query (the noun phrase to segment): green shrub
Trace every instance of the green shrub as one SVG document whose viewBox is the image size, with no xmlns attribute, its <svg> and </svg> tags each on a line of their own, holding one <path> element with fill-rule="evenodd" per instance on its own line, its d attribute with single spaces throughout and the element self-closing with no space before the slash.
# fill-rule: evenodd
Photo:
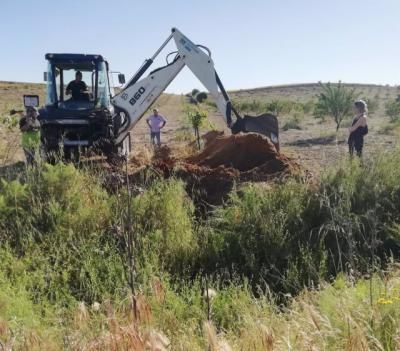
<svg viewBox="0 0 400 351">
<path fill-rule="evenodd" d="M 115 239 L 110 233 L 112 210 L 114 199 L 104 191 L 93 177 L 68 165 L 59 164 L 55 166 L 46 165 L 43 170 L 27 172 L 24 185 L 18 181 L 2 182 L 0 201 L 0 235 L 3 245 L 7 245 L 25 264 L 24 271 L 15 274 L 29 274 L 33 279 L 26 283 L 27 288 L 42 298 L 55 302 L 62 300 L 80 299 L 90 301 L 101 299 L 114 294 L 124 285 L 123 267 L 118 252 Z"/>
<path fill-rule="evenodd" d="M 341 163 L 323 174 L 318 182 L 311 185 L 295 179 L 277 181 L 273 184 L 249 184 L 237 186 L 224 205 L 200 218 L 195 218 L 195 207 L 185 191 L 185 184 L 177 180 L 152 180 L 143 192 L 132 197 L 130 205 L 123 189 L 111 195 L 101 187 L 98 177 L 69 165 L 47 166 L 21 174 L 19 180 L 2 181 L 0 187 L 0 341 L 9 340 L 4 325 L 16 332 L 18 340 L 25 340 L 31 331 L 41 340 L 49 338 L 61 345 L 66 331 L 72 324 L 74 309 L 78 303 L 111 300 L 109 304 L 103 303 L 104 319 L 116 321 L 111 305 L 120 302 L 127 311 L 127 323 L 131 323 L 131 312 L 126 301 L 128 294 L 126 274 L 126 232 L 129 228 L 135 237 L 136 291 L 146 293 L 154 320 L 148 322 L 150 327 L 165 330 L 175 346 L 185 330 L 199 349 L 205 345 L 200 325 L 208 317 L 208 307 L 204 295 L 204 276 L 208 276 L 208 287 L 216 287 L 217 294 L 211 301 L 210 317 L 219 332 L 224 332 L 239 343 L 248 330 L 256 325 L 280 321 L 282 328 L 293 319 L 291 326 L 304 322 L 311 312 L 323 321 L 318 332 L 325 329 L 327 337 L 317 345 L 328 349 L 340 340 L 345 343 L 343 335 L 357 325 L 368 330 L 368 340 L 378 340 L 383 349 L 394 349 L 400 297 L 398 279 L 374 277 L 372 281 L 356 280 L 381 268 L 385 258 L 385 244 L 400 240 L 400 151 L 396 151 L 360 162 L 356 160 Z M 93 334 L 110 331 L 109 326 L 92 319 Z M 272 296 L 289 307 L 291 312 L 281 305 L 277 314 L 268 299 Z M 160 297 L 154 290 L 152 283 L 154 276 L 160 277 Z M 288 294 L 299 294 L 305 287 L 316 288 L 312 293 L 303 293 L 294 300 Z M 324 287 L 324 282 L 337 276 L 332 286 Z M 266 334 L 256 334 L 254 330 L 253 342 Z M 307 327 L 316 330 L 312 321 L 308 320 Z M 346 279 L 342 272 L 348 273 L 350 279 Z M 283 334 L 280 328 L 275 335 Z"/>
<path fill-rule="evenodd" d="M 200 91 L 197 89 L 193 89 L 191 93 L 192 98 L 193 97 L 197 97 L 196 96 Z"/>
<path fill-rule="evenodd" d="M 148 253 L 152 257 L 143 257 L 147 259 L 154 259 L 160 266 L 173 272 L 183 272 L 188 268 L 187 265 L 194 260 L 197 249 L 196 244 L 196 239 L 193 224 L 194 208 L 192 202 L 186 193 L 182 182 L 172 180 L 170 181 L 157 181 L 142 195 L 135 198 L 132 205 L 132 216 L 136 235 L 140 238 L 140 244 L 144 254 Z"/>
<path fill-rule="evenodd" d="M 40 172 L 30 171 L 24 185 L 19 181 L 7 182 L 3 180 L 1 185 L 0 206 L 0 216 L 2 220 L 0 226 L 4 234 L 11 233 L 9 237 L 11 241 L 18 240 L 18 248 L 24 247 L 23 240 L 42 240 L 47 234 L 62 235 L 70 231 L 74 232 L 89 233 L 103 229 L 110 224 L 111 214 L 110 207 L 112 199 L 97 183 L 95 179 L 77 170 L 71 165 L 60 164 L 56 166 L 46 165 Z"/>
<path fill-rule="evenodd" d="M 199 103 L 203 103 L 208 97 L 207 93 L 203 92 L 199 92 L 196 96 L 196 99 Z"/>
<path fill-rule="evenodd" d="M 32 292 L 26 289 L 22 281 L 13 281 L 8 278 L 6 272 L 10 266 L 6 266 L 5 261 L 9 264 L 21 265 L 16 258 L 12 258 L 7 250 L 0 249 L 0 254 L 2 258 L 0 265 L 0 330 L 0 347 L 4 341 L 12 343 L 14 349 L 24 349 L 30 342 L 39 344 L 46 340 L 47 345 L 51 348 L 55 349 L 57 344 L 61 344 L 63 329 L 61 325 L 54 327 L 53 321 L 57 316 L 55 309 L 42 301 L 32 301 Z M 37 350 L 41 349 L 38 346 Z"/>
<path fill-rule="evenodd" d="M 396 101 L 398 100 L 392 100 L 394 101 L 390 101 L 385 104 L 385 111 L 386 115 L 390 118 L 391 122 L 393 122 L 398 121 L 398 120 L 400 116 L 400 102 Z"/>
<path fill-rule="evenodd" d="M 344 164 L 323 176 L 318 189 L 313 189 L 299 183 L 291 182 L 275 186 L 271 189 L 265 189 L 255 185 L 250 185 L 233 194 L 222 209 L 218 209 L 210 220 L 208 228 L 204 234 L 207 247 L 202 254 L 204 265 L 209 272 L 216 271 L 247 277 L 253 286 L 268 284 L 274 291 L 298 292 L 305 286 L 313 286 L 323 279 L 342 271 L 351 271 L 360 274 L 370 271 L 383 258 L 386 250 L 382 244 L 397 237 L 397 227 L 393 227 L 393 223 L 400 223 L 400 187 L 396 180 L 400 175 L 400 170 L 396 165 L 400 160 L 398 151 L 395 156 L 381 156 L 378 160 L 367 162 L 361 167 L 357 162 Z M 390 233 L 391 229 L 395 228 L 395 233 Z"/>
<path fill-rule="evenodd" d="M 290 102 L 279 100 L 274 100 L 266 104 L 266 111 L 271 113 L 275 115 L 275 116 L 279 116 L 282 113 L 287 113 L 291 111 L 292 105 Z"/>
<path fill-rule="evenodd" d="M 350 264 L 356 269 L 365 272 L 375 259 L 379 243 L 383 243 L 389 236 L 387 226 L 400 220 L 400 214 L 396 209 L 400 204 L 400 189 L 395 179 L 400 175 L 395 163 L 399 161 L 399 152 L 391 157 L 383 156 L 376 160 L 361 167 L 356 164 L 343 166 L 328 174 L 323 178 L 320 191 L 321 202 L 325 208 L 324 212 L 328 215 L 320 227 L 319 232 L 325 239 L 326 247 L 329 247 L 336 259 L 332 264 L 336 265 L 336 270 L 345 270 L 345 265 Z"/>
<path fill-rule="evenodd" d="M 315 118 L 323 118 L 326 116 L 332 117 L 336 124 L 336 131 L 338 131 L 342 121 L 351 114 L 354 100 L 358 96 L 354 89 L 348 89 L 340 81 L 336 84 L 329 84 L 331 83 L 324 84 L 320 83 L 323 92 L 317 95 L 318 100 L 315 106 L 314 113 Z"/>
<path fill-rule="evenodd" d="M 264 101 L 253 99 L 254 100 L 244 99 L 237 99 L 232 102 L 234 107 L 238 110 L 243 113 L 251 113 L 256 114 L 269 113 L 273 114 L 277 116 L 282 115 L 287 115 L 291 113 L 309 114 L 314 105 L 315 104 L 311 101 L 304 103 L 289 100 L 279 99 L 275 99 L 271 101 Z"/>
<path fill-rule="evenodd" d="M 289 261 L 298 255 L 299 249 L 298 241 L 303 225 L 302 215 L 305 209 L 309 193 L 306 186 L 294 182 L 283 186 L 278 186 L 272 191 L 266 191 L 255 185 L 249 185 L 236 194 L 233 194 L 226 206 L 216 212 L 210 225 L 213 229 L 210 235 L 208 253 L 214 253 L 217 257 L 209 257 L 205 260 L 208 264 L 226 268 L 252 279 L 251 283 L 260 284 L 267 281 L 276 288 L 281 285 Z M 304 279 L 308 280 L 308 277 L 298 277 Z"/>
<path fill-rule="evenodd" d="M 235 108 L 242 113 L 254 113 L 258 114 L 261 113 L 266 112 L 266 106 L 261 101 L 257 100 L 251 100 L 239 99 L 237 100 L 233 100 L 232 103 Z"/>
</svg>

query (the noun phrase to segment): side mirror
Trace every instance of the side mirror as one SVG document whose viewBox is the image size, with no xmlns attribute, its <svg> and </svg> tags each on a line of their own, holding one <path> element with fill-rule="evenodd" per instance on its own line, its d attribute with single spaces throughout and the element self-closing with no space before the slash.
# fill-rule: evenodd
<svg viewBox="0 0 400 351">
<path fill-rule="evenodd" d="M 120 84 L 125 84 L 125 75 L 123 74 L 118 74 L 118 80 Z"/>
<path fill-rule="evenodd" d="M 39 105 L 39 96 L 37 95 L 25 95 L 23 96 L 24 102 L 24 106 L 27 107 L 38 107 Z"/>
<path fill-rule="evenodd" d="M 48 80 L 48 76 L 47 72 L 43 72 L 43 79 L 46 83 Z"/>
</svg>

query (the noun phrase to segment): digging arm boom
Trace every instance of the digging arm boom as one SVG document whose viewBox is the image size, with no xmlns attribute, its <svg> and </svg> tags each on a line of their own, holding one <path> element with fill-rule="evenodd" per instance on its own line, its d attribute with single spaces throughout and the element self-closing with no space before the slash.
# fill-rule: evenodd
<svg viewBox="0 0 400 351">
<path fill-rule="evenodd" d="M 129 132 L 143 116 L 148 109 L 179 73 L 185 65 L 190 69 L 206 88 L 215 100 L 218 108 L 225 120 L 227 126 L 231 128 L 233 124 L 232 117 L 232 110 L 235 114 L 237 120 L 241 118 L 233 108 L 229 98 L 215 70 L 210 51 L 205 47 L 195 44 L 191 41 L 177 29 L 173 28 L 171 34 L 151 58 L 146 60 L 142 66 L 131 79 L 123 88 L 120 93 L 115 96 L 112 101 L 116 111 L 120 115 L 114 138 L 115 145 L 121 143 L 126 137 Z M 158 55 L 168 43 L 172 38 L 177 46 L 177 52 L 170 53 L 175 55 L 174 59 L 165 66 L 154 70 L 145 78 L 142 77 Z"/>
</svg>

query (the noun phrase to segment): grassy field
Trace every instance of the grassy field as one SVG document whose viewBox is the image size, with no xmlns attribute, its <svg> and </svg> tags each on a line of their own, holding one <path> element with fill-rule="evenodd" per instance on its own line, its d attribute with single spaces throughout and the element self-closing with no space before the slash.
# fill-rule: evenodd
<svg viewBox="0 0 400 351">
<path fill-rule="evenodd" d="M 204 210 L 183 181 L 174 177 L 167 179 L 151 169 L 127 191 L 125 181 L 113 170 L 84 164 L 79 168 L 71 164 L 41 165 L 34 169 L 27 169 L 19 162 L 22 158 L 17 127 L 9 127 L 8 111 L 21 108 L 22 94 L 39 94 L 43 103 L 44 85 L 0 82 L 0 116 L 7 123 L 0 125 L 0 167 L 15 170 L 0 180 L 0 350 L 205 350 L 218 351 L 241 350 L 349 350 L 400 350 L 400 185 L 400 154 L 396 146 L 396 127 L 384 114 L 384 103 L 398 96 L 396 87 L 354 85 L 362 97 L 375 100 L 375 108 L 369 119 L 370 131 L 366 140 L 366 155 L 362 164 L 357 160 L 349 161 L 346 156 L 346 121 L 337 136 L 332 121 L 315 119 L 306 105 L 314 100 L 319 87 L 314 84 L 276 87 L 232 92 L 233 101 L 245 112 L 258 114 L 260 105 L 277 99 L 296 103 L 290 111 L 280 114 L 282 150 L 316 174 L 310 181 L 302 177 L 290 177 L 273 182 L 236 184 L 222 204 Z M 184 116 L 185 96 L 163 94 L 156 103 L 168 120 L 163 140 L 172 146 L 184 146 L 192 132 Z M 149 143 L 146 126 L 142 120 L 134 131 L 134 147 L 138 149 Z M 210 124 L 201 131 L 213 128 L 227 131 L 220 116 L 211 103 L 207 105 Z"/>
<path fill-rule="evenodd" d="M 310 169 L 317 172 L 345 156 L 347 152 L 346 138 L 349 120 L 345 121 L 336 138 L 334 123 L 328 119 L 324 121 L 315 119 L 312 115 L 312 110 L 306 113 L 295 111 L 279 116 L 281 131 L 281 142 L 283 152 L 289 154 Z M 370 133 L 367 137 L 365 150 L 366 156 L 395 148 L 397 143 L 397 131 L 393 128 L 385 114 L 384 109 L 385 103 L 396 98 L 399 92 L 396 87 L 388 86 L 353 84 L 347 84 L 348 88 L 354 88 L 361 98 L 374 101 L 374 109 L 369 121 Z M 277 100 L 306 103 L 314 102 L 317 94 L 321 91 L 318 84 L 301 84 L 295 85 L 277 86 L 230 92 L 233 101 L 239 104 L 244 101 L 251 102 L 265 102 Z M 185 116 L 184 109 L 187 99 L 183 95 L 163 94 L 155 104 L 168 119 L 168 123 L 163 134 L 164 142 L 170 145 L 182 143 L 181 141 L 192 137 L 192 132 Z M 22 94 L 38 94 L 43 105 L 46 87 L 42 84 L 0 82 L 0 115 L 2 119 L 7 118 L 10 109 L 17 109 L 22 108 Z M 0 148 L 3 159 L 7 158 L 7 163 L 24 159 L 19 145 L 19 133 L 15 129 L 11 131 L 4 125 L 0 125 Z M 133 148 L 149 143 L 148 128 L 143 118 L 135 128 L 133 132 Z M 221 116 L 214 108 L 209 106 L 209 124 L 206 128 L 214 128 L 229 133 Z M 255 115 L 260 111 L 243 111 Z"/>
<path fill-rule="evenodd" d="M 400 222 L 399 153 L 366 162 L 363 167 L 345 162 L 323 175 L 318 185 L 294 180 L 265 187 L 261 184 L 247 184 L 233 191 L 226 203 L 203 216 L 196 216 L 196 205 L 187 195 L 182 181 L 156 178 L 146 184 L 144 189 L 128 196 L 124 187 L 112 192 L 102 185 L 107 179 L 108 173 L 61 164 L 20 172 L 16 180 L 1 180 L 0 192 L 0 346 L 16 350 L 264 350 L 398 350 L 400 346 L 399 322 L 400 272 L 395 260 L 400 256 L 400 250 L 393 245 L 393 259 L 385 260 L 389 245 L 400 238 Z"/>
</svg>

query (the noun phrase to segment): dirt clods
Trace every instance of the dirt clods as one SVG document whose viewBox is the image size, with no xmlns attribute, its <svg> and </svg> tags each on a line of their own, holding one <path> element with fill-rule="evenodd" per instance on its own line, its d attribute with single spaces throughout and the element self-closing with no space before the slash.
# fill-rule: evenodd
<svg viewBox="0 0 400 351">
<path fill-rule="evenodd" d="M 220 203 L 236 182 L 247 182 L 268 181 L 301 172 L 300 166 L 292 160 L 277 151 L 272 143 L 267 137 L 254 133 L 225 136 L 220 132 L 208 132 L 203 138 L 204 149 L 196 154 L 186 157 L 175 152 L 166 146 L 156 149 L 149 166 L 165 177 L 176 176 L 186 182 L 189 193 L 194 197 L 200 198 L 207 203 L 216 204 Z"/>
</svg>

